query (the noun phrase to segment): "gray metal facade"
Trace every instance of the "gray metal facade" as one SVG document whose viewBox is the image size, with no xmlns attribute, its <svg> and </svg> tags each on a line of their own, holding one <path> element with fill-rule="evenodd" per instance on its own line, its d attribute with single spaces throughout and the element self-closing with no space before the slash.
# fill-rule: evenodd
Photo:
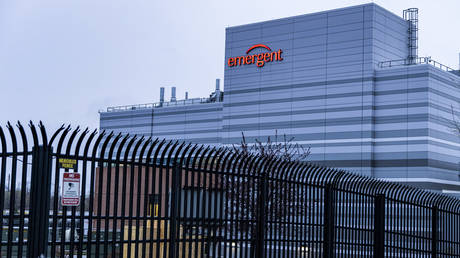
<svg viewBox="0 0 460 258">
<path fill-rule="evenodd" d="M 279 62 L 268 62 L 261 68 L 254 64 L 229 67 L 226 62 L 224 83 L 225 95 L 223 102 L 217 102 L 157 107 L 101 113 L 101 129 L 106 129 L 216 145 L 229 145 L 241 142 L 241 131 L 251 142 L 256 138 L 263 139 L 276 133 L 294 136 L 296 141 L 312 148 L 311 161 L 318 163 L 347 169 L 365 175 L 405 182 L 432 189 L 451 191 L 460 191 L 460 141 L 450 128 L 451 115 L 450 108 L 460 102 L 460 77 L 454 73 L 441 70 L 430 63 L 380 68 L 379 62 L 408 58 L 409 52 L 408 21 L 374 4 L 357 6 L 247 25 L 226 28 L 225 59 L 244 55 L 253 44 L 265 44 L 273 50 L 283 49 L 283 60 Z M 266 53 L 266 49 L 256 48 L 251 54 Z"/>
<path fill-rule="evenodd" d="M 190 103 L 177 103 L 177 105 L 171 105 L 158 107 L 131 107 L 121 111 L 103 112 L 100 113 L 100 126 L 101 130 L 108 130 L 116 132 L 126 133 L 170 139 L 179 139 L 196 143 L 211 144 L 215 145 L 221 143 L 222 112 L 223 106 L 223 102 L 208 102 Z"/>
</svg>

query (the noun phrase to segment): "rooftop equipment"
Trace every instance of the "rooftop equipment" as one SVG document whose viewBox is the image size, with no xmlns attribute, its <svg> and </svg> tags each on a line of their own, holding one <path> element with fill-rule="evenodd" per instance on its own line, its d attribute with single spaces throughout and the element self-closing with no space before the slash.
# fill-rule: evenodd
<svg viewBox="0 0 460 258">
<path fill-rule="evenodd" d="M 216 96 L 216 101 L 219 101 L 220 99 L 221 92 L 220 91 L 220 79 L 216 79 L 216 88 L 215 92 Z"/>
<path fill-rule="evenodd" d="M 175 102 L 176 100 L 176 87 L 172 87 L 171 90 L 171 102 Z"/>
<path fill-rule="evenodd" d="M 163 103 L 164 102 L 164 98 L 165 88 L 164 87 L 160 87 L 160 103 Z"/>
</svg>

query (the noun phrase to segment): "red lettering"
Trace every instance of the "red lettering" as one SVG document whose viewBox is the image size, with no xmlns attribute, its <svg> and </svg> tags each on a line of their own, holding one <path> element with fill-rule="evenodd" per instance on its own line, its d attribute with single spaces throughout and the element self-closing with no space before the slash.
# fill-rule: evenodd
<svg viewBox="0 0 460 258">
<path fill-rule="evenodd" d="M 250 56 L 246 56 L 245 59 L 246 64 L 252 64 L 252 56 L 248 55 Z"/>
<path fill-rule="evenodd" d="M 236 65 L 241 65 L 245 64 L 244 56 L 240 56 L 235 58 L 236 60 Z"/>
<path fill-rule="evenodd" d="M 258 68 L 259 67 L 263 67 L 264 66 L 266 62 L 281 61 L 283 60 L 283 57 L 281 56 L 283 52 L 280 48 L 278 51 L 269 52 L 249 55 L 244 56 L 232 57 L 228 58 L 227 63 L 229 67 L 238 66 L 249 64 L 256 64 Z M 271 51 L 271 49 L 270 49 L 264 45 L 255 45 L 246 52 L 248 52 L 253 49 L 257 47 L 262 47 L 267 49 L 267 50 Z"/>
<path fill-rule="evenodd" d="M 265 53 L 264 56 L 264 61 L 266 62 L 270 62 L 270 53 Z"/>
<path fill-rule="evenodd" d="M 280 48 L 277 53 L 278 59 L 278 61 L 282 61 L 284 59 L 281 57 L 281 53 L 283 53 L 283 52 Z"/>
<path fill-rule="evenodd" d="M 228 60 L 228 66 L 230 67 L 234 66 L 234 58 L 230 57 Z"/>
<path fill-rule="evenodd" d="M 258 55 L 257 62 L 257 66 L 259 67 L 263 67 L 264 65 L 264 59 L 263 61 L 264 57 L 264 53 L 263 55 L 262 53 Z"/>
</svg>

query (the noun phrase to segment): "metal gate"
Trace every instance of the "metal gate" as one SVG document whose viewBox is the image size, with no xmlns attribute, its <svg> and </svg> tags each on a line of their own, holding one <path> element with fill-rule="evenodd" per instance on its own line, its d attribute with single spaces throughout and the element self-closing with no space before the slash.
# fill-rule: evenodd
<svg viewBox="0 0 460 258">
<path fill-rule="evenodd" d="M 0 126 L 0 217 L 2 224 L 0 237 L 1 257 L 151 257 L 429 257 L 460 257 L 460 201 L 454 198 L 301 162 L 292 162 L 235 154 L 231 150 L 156 139 L 62 127 L 49 136 L 44 126 L 30 123 L 27 131 L 19 122 L 16 128 L 8 123 L 5 129 Z"/>
</svg>

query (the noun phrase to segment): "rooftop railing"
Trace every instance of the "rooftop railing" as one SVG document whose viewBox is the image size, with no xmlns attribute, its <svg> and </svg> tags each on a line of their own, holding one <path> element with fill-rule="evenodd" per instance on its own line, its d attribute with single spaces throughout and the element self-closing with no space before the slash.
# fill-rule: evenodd
<svg viewBox="0 0 460 258">
<path fill-rule="evenodd" d="M 447 72 L 455 72 L 456 70 L 452 68 L 442 64 L 434 60 L 429 57 L 417 57 L 419 58 L 410 59 L 406 58 L 406 59 L 391 60 L 387 61 L 379 62 L 378 67 L 381 68 L 386 68 L 402 66 L 413 65 L 424 64 L 428 64 Z"/>
<path fill-rule="evenodd" d="M 210 98 L 192 98 L 190 99 L 186 99 L 168 102 L 161 102 L 151 103 L 141 104 L 129 105 L 119 106 L 109 107 L 105 110 L 99 110 L 99 113 L 129 111 L 143 109 L 148 109 L 164 107 L 175 106 L 180 106 L 196 104 L 209 103 L 216 102 L 214 99 Z"/>
</svg>

